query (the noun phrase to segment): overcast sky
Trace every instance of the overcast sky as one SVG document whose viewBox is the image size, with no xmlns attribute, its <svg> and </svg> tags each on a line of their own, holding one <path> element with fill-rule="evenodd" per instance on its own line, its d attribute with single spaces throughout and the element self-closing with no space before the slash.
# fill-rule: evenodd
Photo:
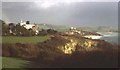
<svg viewBox="0 0 120 70">
<path fill-rule="evenodd" d="M 76 1 L 76 2 L 72 0 L 70 1 L 67 0 L 65 1 L 56 0 L 52 1 L 46 1 L 48 0 L 42 1 L 42 0 L 38 2 L 2 2 L 2 19 L 8 22 L 12 22 L 16 23 L 20 22 L 21 18 L 23 20 L 28 20 L 32 22 L 39 23 L 55 24 L 58 25 L 76 26 L 105 26 L 117 26 L 118 24 L 118 3 L 116 2 L 80 2 Z M 109 0 L 111 1 L 113 0 Z"/>
</svg>

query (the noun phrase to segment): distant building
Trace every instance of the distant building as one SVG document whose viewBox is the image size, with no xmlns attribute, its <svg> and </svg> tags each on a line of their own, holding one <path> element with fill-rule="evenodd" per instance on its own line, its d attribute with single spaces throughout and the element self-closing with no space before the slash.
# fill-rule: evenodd
<svg viewBox="0 0 120 70">
<path fill-rule="evenodd" d="M 22 26 L 26 25 L 26 21 L 22 21 L 21 19 L 20 26 Z"/>
<path fill-rule="evenodd" d="M 81 31 L 80 30 L 76 30 L 78 29 L 74 27 L 70 27 L 70 30 L 64 33 L 71 35 L 80 34 L 81 36 Z"/>
<path fill-rule="evenodd" d="M 37 35 L 39 33 L 38 29 L 39 29 L 38 25 L 34 24 L 30 24 L 30 22 L 28 25 L 27 21 L 22 21 L 21 19 L 20 26 L 26 27 L 24 28 L 29 29 L 31 29 L 36 32 L 35 34 Z"/>
</svg>

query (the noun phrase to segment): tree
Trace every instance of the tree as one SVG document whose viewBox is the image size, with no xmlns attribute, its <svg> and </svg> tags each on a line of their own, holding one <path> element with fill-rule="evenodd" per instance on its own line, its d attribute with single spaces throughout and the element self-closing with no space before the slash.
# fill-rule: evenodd
<svg viewBox="0 0 120 70">
<path fill-rule="evenodd" d="M 57 32 L 57 31 L 52 29 L 48 29 L 47 32 L 50 34 L 56 34 Z"/>
<path fill-rule="evenodd" d="M 4 22 L 6 21 L 0 20 L 0 23 L 2 23 L 2 35 L 8 35 L 9 33 L 9 26 Z"/>
<path fill-rule="evenodd" d="M 29 29 L 28 34 L 29 32 L 28 36 L 31 36 L 35 35 L 35 31 L 34 31 L 31 29 Z"/>
<path fill-rule="evenodd" d="M 15 24 L 13 23 L 9 23 L 9 26 L 15 26 Z"/>
<path fill-rule="evenodd" d="M 41 36 L 47 35 L 47 30 L 42 29 L 41 32 L 40 30 L 38 35 L 43 35 Z"/>
<path fill-rule="evenodd" d="M 13 32 L 15 29 L 15 24 L 13 23 L 9 23 L 9 30 L 11 30 Z"/>
<path fill-rule="evenodd" d="M 26 24 L 30 24 L 30 21 L 26 21 Z"/>
</svg>

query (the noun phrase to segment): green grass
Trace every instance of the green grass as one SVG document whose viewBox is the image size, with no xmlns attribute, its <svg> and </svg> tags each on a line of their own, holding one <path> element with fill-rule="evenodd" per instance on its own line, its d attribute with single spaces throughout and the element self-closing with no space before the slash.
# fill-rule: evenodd
<svg viewBox="0 0 120 70">
<path fill-rule="evenodd" d="M 0 55 L 0 69 L 2 69 L 2 57 Z"/>
<path fill-rule="evenodd" d="M 29 37 L 25 37 L 11 36 L 3 36 L 2 39 L 2 43 L 13 43 L 11 44 L 19 43 L 23 43 L 27 44 L 25 43 L 32 44 L 36 44 L 36 43 L 45 41 L 51 38 L 49 37 L 51 36 L 35 36 Z"/>
<path fill-rule="evenodd" d="M 30 64 L 30 61 L 20 59 L 16 58 L 6 57 L 2 57 L 2 68 L 23 68 L 28 64 Z"/>
</svg>

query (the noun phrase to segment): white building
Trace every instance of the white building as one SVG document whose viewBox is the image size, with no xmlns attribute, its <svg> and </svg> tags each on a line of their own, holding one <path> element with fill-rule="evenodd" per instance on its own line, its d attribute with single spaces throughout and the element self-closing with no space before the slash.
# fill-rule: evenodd
<svg viewBox="0 0 120 70">
<path fill-rule="evenodd" d="M 26 21 L 23 22 L 21 19 L 20 26 L 26 25 Z"/>
<path fill-rule="evenodd" d="M 25 20 L 24 22 L 21 20 L 20 26 L 22 26 L 26 28 L 27 29 L 31 29 L 36 32 L 35 34 L 37 35 L 39 33 L 38 28 L 38 26 L 34 24 L 27 24 L 27 22 Z"/>
<path fill-rule="evenodd" d="M 27 29 L 31 29 L 36 26 L 32 24 L 27 24 L 23 26 Z"/>
</svg>

